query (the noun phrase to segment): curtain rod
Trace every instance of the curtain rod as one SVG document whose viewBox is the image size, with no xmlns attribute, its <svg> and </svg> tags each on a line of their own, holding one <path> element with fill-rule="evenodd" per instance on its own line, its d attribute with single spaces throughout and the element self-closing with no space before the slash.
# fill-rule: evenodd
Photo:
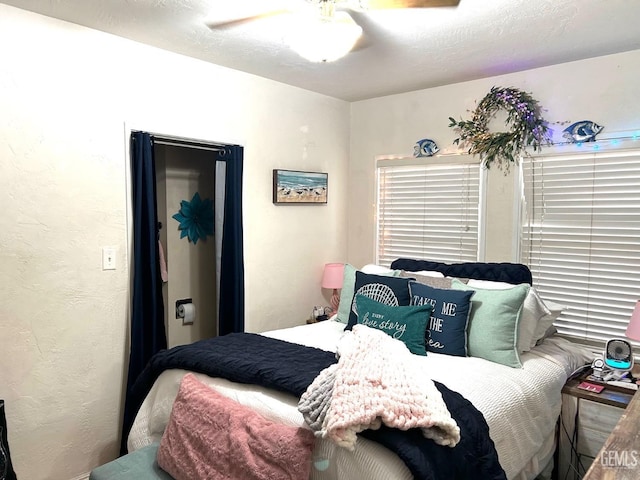
<svg viewBox="0 0 640 480">
<path fill-rule="evenodd" d="M 153 140 L 154 144 L 181 147 L 185 147 L 203 150 L 221 152 L 225 151 L 224 147 L 213 144 L 209 145 L 200 143 L 196 143 L 187 141 L 177 141 L 167 140 L 160 138 L 154 137 Z"/>
<path fill-rule="evenodd" d="M 226 147 L 231 146 L 230 144 L 222 144 L 220 143 L 203 141 L 184 137 L 173 136 L 153 133 L 154 132 L 147 132 L 152 138 L 154 143 L 162 145 L 182 147 L 188 147 L 212 151 L 224 152 Z M 139 132 L 139 130 L 134 130 Z"/>
</svg>

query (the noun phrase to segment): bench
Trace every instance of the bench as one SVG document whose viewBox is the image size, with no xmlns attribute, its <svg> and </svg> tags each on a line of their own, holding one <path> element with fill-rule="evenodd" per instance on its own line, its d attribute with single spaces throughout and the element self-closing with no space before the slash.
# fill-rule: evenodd
<svg viewBox="0 0 640 480">
<path fill-rule="evenodd" d="M 154 443 L 116 459 L 91 471 L 89 480 L 175 480 L 170 475 L 159 467 L 156 459 L 159 443 Z"/>
</svg>

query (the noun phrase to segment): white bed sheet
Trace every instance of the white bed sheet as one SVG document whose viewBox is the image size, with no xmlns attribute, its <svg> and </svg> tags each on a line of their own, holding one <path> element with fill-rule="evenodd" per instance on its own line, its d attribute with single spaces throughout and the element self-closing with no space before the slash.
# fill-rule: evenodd
<svg viewBox="0 0 640 480">
<path fill-rule="evenodd" d="M 541 459 L 547 459 L 552 448 L 556 420 L 560 412 L 561 389 L 569 375 L 578 367 L 590 361 L 590 352 L 563 339 L 552 338 L 521 356 L 523 368 L 515 369 L 477 358 L 452 356 L 430 353 L 425 357 L 415 356 L 415 360 L 422 363 L 425 374 L 463 395 L 481 411 L 487 421 L 501 464 L 510 480 L 533 478 L 545 465 L 539 463 Z M 311 480 L 325 480 L 367 478 L 373 480 L 410 480 L 412 476 L 404 464 L 395 454 L 374 442 L 359 437 L 354 453 L 336 446 L 327 440 L 318 440 L 313 456 L 319 467 L 328 464 L 327 470 L 312 469 Z M 182 370 L 169 370 L 160 376 L 142 405 L 132 427 L 128 440 L 128 451 L 133 451 L 160 439 L 168 422 L 171 409 L 182 377 L 186 372 Z M 243 385 L 198 374 L 199 379 L 227 396 L 254 409 L 271 420 L 294 426 L 305 426 L 302 416 L 297 410 L 297 399 L 290 395 L 250 385 Z M 329 320 L 325 322 L 266 332 L 267 336 L 335 352 L 338 339 L 343 335 L 344 324 Z"/>
</svg>

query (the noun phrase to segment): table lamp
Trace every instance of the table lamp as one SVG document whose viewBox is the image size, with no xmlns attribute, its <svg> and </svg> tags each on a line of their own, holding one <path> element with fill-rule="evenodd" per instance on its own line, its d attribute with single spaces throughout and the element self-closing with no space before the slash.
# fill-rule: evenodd
<svg viewBox="0 0 640 480">
<path fill-rule="evenodd" d="M 344 264 L 340 263 L 329 263 L 324 265 L 324 270 L 321 284 L 322 288 L 333 289 L 333 292 L 331 300 L 331 306 L 334 313 L 337 312 L 339 304 L 340 298 L 338 293 L 338 289 L 341 289 L 343 284 Z"/>
<path fill-rule="evenodd" d="M 633 311 L 625 334 L 627 338 L 633 340 L 640 341 L 640 300 L 638 300 Z"/>
</svg>

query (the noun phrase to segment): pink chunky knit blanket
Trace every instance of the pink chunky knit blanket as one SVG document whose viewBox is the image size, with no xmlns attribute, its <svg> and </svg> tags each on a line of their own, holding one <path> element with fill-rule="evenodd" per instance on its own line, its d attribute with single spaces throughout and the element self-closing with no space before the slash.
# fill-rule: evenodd
<svg viewBox="0 0 640 480">
<path fill-rule="evenodd" d="M 402 342 L 393 338 L 381 331 L 362 325 L 356 325 L 351 332 L 345 334 L 339 344 L 337 353 L 339 357 L 338 363 L 330 366 L 320 373 L 302 396 L 298 407 L 308 423 L 318 436 L 328 437 L 340 446 L 353 450 L 357 439 L 356 434 L 366 429 L 378 429 L 382 424 L 403 430 L 421 428 L 424 436 L 433 440 L 438 444 L 453 447 L 460 441 L 460 430 L 447 408 L 439 391 L 424 371 L 420 371 L 415 357 Z"/>
</svg>

